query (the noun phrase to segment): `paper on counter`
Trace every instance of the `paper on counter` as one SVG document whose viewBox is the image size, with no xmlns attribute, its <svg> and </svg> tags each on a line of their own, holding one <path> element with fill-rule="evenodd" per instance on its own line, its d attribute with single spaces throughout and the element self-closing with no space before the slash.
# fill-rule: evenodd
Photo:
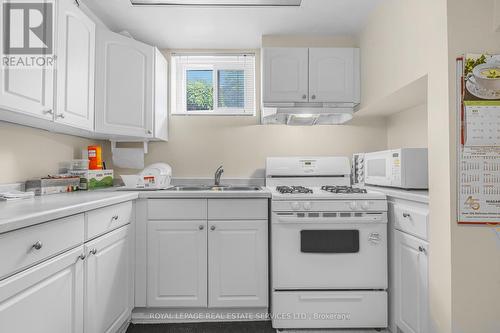
<svg viewBox="0 0 500 333">
<path fill-rule="evenodd" d="M 144 152 L 143 148 L 112 148 L 112 154 L 113 166 L 119 168 L 140 169 L 144 169 Z"/>
</svg>

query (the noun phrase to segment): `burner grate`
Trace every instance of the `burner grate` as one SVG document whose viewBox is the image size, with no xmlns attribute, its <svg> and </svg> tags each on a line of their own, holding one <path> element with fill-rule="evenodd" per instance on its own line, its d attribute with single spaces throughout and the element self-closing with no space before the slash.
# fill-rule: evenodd
<svg viewBox="0 0 500 333">
<path fill-rule="evenodd" d="M 354 188 L 350 186 L 340 186 L 326 185 L 321 187 L 322 190 L 325 191 L 333 193 L 348 193 L 356 194 L 367 193 L 367 190 L 365 189 L 358 188 Z"/>
<path fill-rule="evenodd" d="M 303 186 L 277 186 L 276 189 L 279 193 L 284 194 L 304 194 L 313 193 L 313 190 L 309 188 L 307 188 Z"/>
</svg>

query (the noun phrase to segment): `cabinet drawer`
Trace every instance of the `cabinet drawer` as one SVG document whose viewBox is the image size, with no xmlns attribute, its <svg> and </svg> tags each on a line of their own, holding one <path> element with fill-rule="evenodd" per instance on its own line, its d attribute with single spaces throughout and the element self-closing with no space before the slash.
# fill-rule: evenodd
<svg viewBox="0 0 500 333">
<path fill-rule="evenodd" d="M 249 219 L 268 220 L 268 199 L 208 199 L 208 219 L 214 220 L 235 219 Z"/>
<path fill-rule="evenodd" d="M 207 219 L 207 199 L 150 199 L 148 202 L 148 220 L 188 220 Z"/>
<path fill-rule="evenodd" d="M 133 207 L 132 201 L 109 206 L 88 212 L 87 219 L 87 231 L 86 240 L 90 239 L 129 223 L 132 221 Z"/>
<path fill-rule="evenodd" d="M 426 207 L 419 207 L 402 204 L 394 204 L 393 207 L 392 217 L 394 221 L 395 228 L 402 231 L 410 234 L 425 240 L 429 239 L 428 238 L 428 220 L 429 212 Z"/>
<path fill-rule="evenodd" d="M 274 313 L 287 314 L 306 314 L 310 319 L 306 320 L 302 317 L 290 318 L 284 317 L 273 319 L 273 328 L 327 328 L 334 327 L 338 328 L 349 327 L 370 328 L 387 327 L 387 293 L 384 291 L 315 291 L 293 292 L 273 292 Z"/>
<path fill-rule="evenodd" d="M 10 232 L 0 235 L 0 279 L 29 266 L 42 261 L 66 250 L 83 243 L 84 235 L 84 215 L 81 214 L 60 219 L 30 227 Z"/>
</svg>

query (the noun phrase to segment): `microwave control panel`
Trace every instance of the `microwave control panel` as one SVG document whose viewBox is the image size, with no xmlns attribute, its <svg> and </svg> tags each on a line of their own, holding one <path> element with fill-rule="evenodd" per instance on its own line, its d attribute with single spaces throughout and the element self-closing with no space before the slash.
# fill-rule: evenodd
<svg viewBox="0 0 500 333">
<path fill-rule="evenodd" d="M 401 180 L 401 160 L 400 153 L 398 152 L 393 152 L 392 155 L 392 181 L 397 184 L 399 184 Z"/>
</svg>

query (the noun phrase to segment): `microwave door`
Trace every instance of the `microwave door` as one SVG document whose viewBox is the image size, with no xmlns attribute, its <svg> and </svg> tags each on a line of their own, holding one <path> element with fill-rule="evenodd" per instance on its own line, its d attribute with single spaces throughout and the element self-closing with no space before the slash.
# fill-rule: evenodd
<svg viewBox="0 0 500 333">
<path fill-rule="evenodd" d="M 385 186 L 392 186 L 391 177 L 391 167 L 392 169 L 390 154 L 383 152 L 380 153 L 372 153 L 365 157 L 365 174 L 366 176 L 365 183 L 369 184 Z"/>
</svg>

